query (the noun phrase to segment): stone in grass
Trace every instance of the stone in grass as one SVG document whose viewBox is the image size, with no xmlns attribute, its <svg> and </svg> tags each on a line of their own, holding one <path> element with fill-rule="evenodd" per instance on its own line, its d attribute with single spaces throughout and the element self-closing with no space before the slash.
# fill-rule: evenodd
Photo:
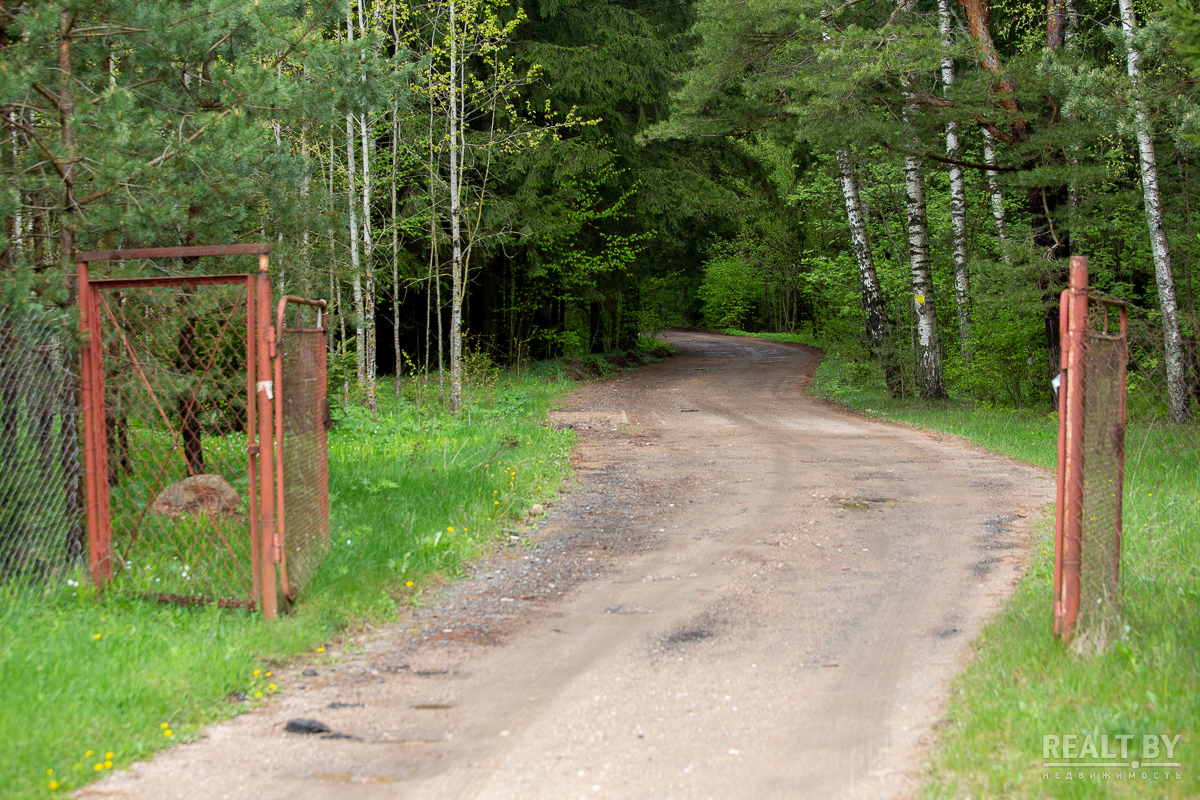
<svg viewBox="0 0 1200 800">
<path fill-rule="evenodd" d="M 307 734 L 330 733 L 331 729 L 323 723 L 317 720 L 302 718 L 296 718 L 291 720 L 286 724 L 285 729 L 288 732 L 302 734 Z"/>
<path fill-rule="evenodd" d="M 536 516 L 541 515 L 545 512 L 544 505 L 540 504 L 534 504 L 530 507 L 529 514 L 532 516 Z"/>
<path fill-rule="evenodd" d="M 210 517 L 234 515 L 240 511 L 241 501 L 238 493 L 222 476 L 214 474 L 199 474 L 172 484 L 164 489 L 156 498 L 151 507 L 152 512 L 169 516 L 196 515 L 203 514 Z"/>
</svg>

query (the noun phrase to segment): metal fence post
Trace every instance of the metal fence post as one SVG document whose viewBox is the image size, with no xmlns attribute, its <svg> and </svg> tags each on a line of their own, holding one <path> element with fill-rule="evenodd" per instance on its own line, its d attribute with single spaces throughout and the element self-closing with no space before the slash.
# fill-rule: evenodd
<svg viewBox="0 0 1200 800">
<path fill-rule="evenodd" d="M 1079 611 L 1082 535 L 1084 432 L 1084 334 L 1088 318 L 1088 258 L 1074 255 L 1071 259 L 1069 293 L 1067 376 L 1065 460 L 1062 537 L 1063 545 L 1061 601 L 1062 605 L 1062 621 L 1059 632 L 1066 639 L 1072 638 Z"/>
<path fill-rule="evenodd" d="M 279 556 L 276 523 L 274 444 L 273 422 L 274 416 L 274 392 L 272 360 L 275 354 L 275 333 L 270 311 L 271 289 L 269 273 L 269 256 L 263 253 L 259 258 L 259 270 L 256 283 L 256 317 L 257 383 L 256 388 L 259 443 L 260 527 L 261 551 L 260 560 L 261 574 L 262 612 L 265 619 L 274 619 L 277 613 L 276 564 Z"/>
<path fill-rule="evenodd" d="M 89 561 L 93 582 L 100 588 L 112 578 L 113 560 L 111 537 L 111 523 L 108 505 L 107 418 L 105 410 L 102 338 L 98 296 L 89 283 L 88 262 L 80 260 L 78 266 L 80 322 L 82 338 L 81 357 L 86 492 L 87 496 L 87 524 L 89 544 Z"/>
</svg>

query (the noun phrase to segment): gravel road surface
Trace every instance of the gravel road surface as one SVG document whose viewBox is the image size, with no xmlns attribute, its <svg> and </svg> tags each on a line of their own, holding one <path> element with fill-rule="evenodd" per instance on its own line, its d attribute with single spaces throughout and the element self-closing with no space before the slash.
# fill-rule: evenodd
<svg viewBox="0 0 1200 800">
<path fill-rule="evenodd" d="M 472 567 L 471 575 L 398 623 L 346 643 L 336 664 L 298 665 L 278 673 L 284 692 L 270 704 L 211 728 L 202 740 L 173 749 L 77 792 L 77 797 L 317 799 L 372 798 L 516 799 L 645 798 L 894 798 L 915 791 L 954 676 L 967 660 L 971 641 L 1010 592 L 1029 551 L 1029 525 L 1052 498 L 1053 476 L 955 439 L 847 415 L 805 395 L 820 353 L 804 346 L 694 332 L 673 332 L 678 356 L 571 394 L 552 419 L 577 431 L 577 483 L 518 539 Z M 284 725 L 293 718 L 319 719 L 335 736 L 287 733 Z"/>
</svg>

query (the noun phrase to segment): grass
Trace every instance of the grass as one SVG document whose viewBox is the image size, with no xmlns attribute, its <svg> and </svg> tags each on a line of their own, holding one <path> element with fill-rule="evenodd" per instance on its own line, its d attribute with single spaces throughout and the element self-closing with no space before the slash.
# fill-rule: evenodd
<svg viewBox="0 0 1200 800">
<path fill-rule="evenodd" d="M 485 552 L 503 530 L 524 519 L 531 505 L 555 495 L 568 476 L 573 433 L 551 428 L 546 412 L 577 383 L 565 379 L 563 364 L 539 364 L 522 376 L 503 374 L 478 358 L 471 365 L 467 414 L 454 417 L 439 410 L 436 383 L 405 382 L 405 401 L 396 402 L 392 385 L 381 387 L 379 413 L 348 407 L 329 438 L 332 543 L 296 606 L 279 620 L 267 624 L 250 612 L 155 604 L 112 591 L 99 598 L 81 573 L 38 605 L 28 604 L 0 618 L 0 680 L 5 698 L 0 707 L 0 737 L 6 756 L 0 763 L 0 781 L 5 798 L 40 798 L 73 789 L 175 742 L 195 738 L 206 724 L 242 711 L 288 688 L 272 678 L 273 668 L 301 658 L 319 662 L 330 657 L 324 650 L 345 632 L 396 618 L 397 608 L 420 603 L 441 583 L 460 574 L 466 562 Z"/>
<path fill-rule="evenodd" d="M 1097 656 L 1079 657 L 1052 636 L 1053 508 L 1036 530 L 1027 570 L 1009 602 L 976 641 L 973 662 L 956 681 L 940 736 L 931 756 L 923 798 L 1060 798 L 1195 797 L 1200 791 L 1200 529 L 1200 426 L 1170 426 L 1158 419 L 1131 420 L 1127 428 L 1122 570 L 1124 638 Z M 874 367 L 830 348 L 818 371 L 814 392 L 861 414 L 962 436 L 990 449 L 1051 470 L 1056 466 L 1057 416 L 1047 409 L 993 407 L 960 399 L 936 403 L 887 399 Z M 1071 770 L 1043 768 L 1043 737 L 1073 735 L 1081 745 L 1090 734 L 1098 748 L 1108 735 L 1110 751 L 1119 754 L 1117 735 L 1130 735 L 1128 759 L 1151 760 L 1142 750 L 1143 736 L 1181 736 L 1173 755 L 1182 768 L 1128 770 L 1090 768 Z"/>
</svg>

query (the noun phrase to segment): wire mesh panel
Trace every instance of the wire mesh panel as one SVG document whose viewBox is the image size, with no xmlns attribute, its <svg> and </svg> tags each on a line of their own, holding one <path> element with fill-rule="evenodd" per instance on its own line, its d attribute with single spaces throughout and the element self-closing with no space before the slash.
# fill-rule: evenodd
<svg viewBox="0 0 1200 800">
<path fill-rule="evenodd" d="M 101 543 L 99 557 L 113 560 L 101 570 L 112 577 L 114 586 L 165 601 L 253 607 L 254 600 L 250 482 L 247 466 L 247 388 L 248 282 L 244 275 L 204 279 L 91 281 L 91 337 L 98 337 L 98 374 L 91 392 L 95 430 L 103 430 L 103 473 L 95 480 L 106 481 L 108 543 Z"/>
<path fill-rule="evenodd" d="M 1102 650 L 1120 626 L 1118 587 L 1125 427 L 1124 390 L 1126 362 L 1126 342 L 1123 334 L 1106 332 L 1107 308 L 1100 305 L 1090 316 L 1090 325 L 1083 336 L 1083 420 L 1082 429 L 1083 449 L 1079 610 L 1075 632 L 1080 645 Z"/>
<path fill-rule="evenodd" d="M 1062 331 L 1061 385 L 1059 391 L 1059 439 L 1054 582 L 1054 632 L 1073 643 L 1079 653 L 1101 651 L 1120 631 L 1119 581 L 1125 429 L 1127 342 L 1127 315 L 1125 303 L 1087 295 L 1087 258 L 1072 256 L 1069 288 L 1063 292 L 1060 319 Z"/>
<path fill-rule="evenodd" d="M 65 313 L 35 308 L 0 308 L 0 535 L 0 615 L 33 605 L 79 579 L 84 551 L 82 469 L 80 464 L 78 390 L 74 323 Z"/>
<path fill-rule="evenodd" d="M 315 573 L 329 536 L 328 468 L 326 430 L 328 415 L 326 401 L 326 331 L 317 322 L 315 327 L 299 327 L 299 320 L 293 320 L 294 327 L 281 327 L 278 339 L 278 383 L 277 406 L 280 418 L 279 457 L 283 502 L 280 508 L 280 525 L 284 567 L 281 578 L 285 595 L 292 600 Z M 320 319 L 324 316 L 314 309 L 296 312 L 311 314 Z"/>
</svg>

